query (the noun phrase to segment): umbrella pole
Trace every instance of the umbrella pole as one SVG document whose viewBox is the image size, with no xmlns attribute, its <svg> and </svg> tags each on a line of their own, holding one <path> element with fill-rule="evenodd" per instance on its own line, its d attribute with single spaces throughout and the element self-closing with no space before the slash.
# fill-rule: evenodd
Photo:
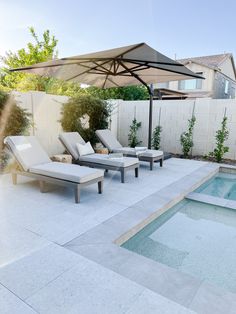
<svg viewBox="0 0 236 314">
<path fill-rule="evenodd" d="M 147 86 L 148 91 L 150 100 L 149 107 L 149 121 L 148 138 L 148 149 L 151 149 L 152 133 L 152 124 L 153 108 L 153 84 L 150 84 L 150 86 Z"/>
</svg>

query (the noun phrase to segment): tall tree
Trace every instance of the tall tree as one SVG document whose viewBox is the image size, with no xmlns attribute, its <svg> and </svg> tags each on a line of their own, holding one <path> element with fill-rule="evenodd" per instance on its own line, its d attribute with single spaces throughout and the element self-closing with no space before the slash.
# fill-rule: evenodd
<svg viewBox="0 0 236 314">
<path fill-rule="evenodd" d="M 41 39 L 40 40 L 33 27 L 30 27 L 29 30 L 32 37 L 34 41 L 27 44 L 27 48 L 23 48 L 19 50 L 15 53 L 11 51 L 6 52 L 5 56 L 1 57 L 2 62 L 4 63 L 4 67 L 1 70 L 0 80 L 0 84 L 4 88 L 10 89 L 25 90 L 45 90 L 45 87 L 50 79 L 41 78 L 37 76 L 31 74 L 27 74 L 18 72 L 10 72 L 9 69 L 14 68 L 21 67 L 33 64 L 50 60 L 57 57 L 57 51 L 56 49 L 58 41 L 53 34 L 52 36 L 49 30 L 44 31 Z"/>
</svg>

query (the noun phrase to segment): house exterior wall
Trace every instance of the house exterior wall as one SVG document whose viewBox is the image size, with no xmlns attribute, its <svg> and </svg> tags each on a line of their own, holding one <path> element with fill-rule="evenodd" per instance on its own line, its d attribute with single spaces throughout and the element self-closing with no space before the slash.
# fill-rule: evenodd
<svg viewBox="0 0 236 314">
<path fill-rule="evenodd" d="M 174 90 L 180 91 L 189 95 L 189 98 L 208 97 L 215 99 L 235 99 L 235 91 L 236 87 L 234 70 L 233 69 L 231 58 L 227 58 L 221 65 L 221 71 L 217 71 L 208 67 L 192 62 L 187 63 L 185 66 L 189 69 L 195 73 L 202 73 L 203 77 L 205 78 L 202 82 L 201 88 L 189 89 L 181 89 L 179 81 L 168 82 L 168 85 L 164 86 L 160 84 L 154 84 L 154 88 L 164 87 L 169 89 Z M 225 92 L 225 86 L 227 80 L 229 83 L 228 92 Z"/>
<path fill-rule="evenodd" d="M 189 63 L 191 64 L 187 64 L 186 67 L 195 73 L 203 73 L 202 76 L 206 79 L 202 80 L 202 85 L 201 89 L 196 89 L 192 90 L 186 89 L 188 90 L 179 89 L 179 83 L 178 81 L 172 82 L 169 83 L 169 88 L 174 90 L 178 90 L 185 93 L 200 92 L 207 93 L 210 95 L 207 97 L 210 97 L 212 93 L 213 87 L 214 76 L 214 72 L 212 69 L 193 63 Z"/>
<path fill-rule="evenodd" d="M 213 93 L 212 98 L 217 99 L 234 99 L 235 97 L 235 90 L 236 86 L 235 81 L 234 81 L 227 77 L 223 74 L 217 71 L 215 71 L 214 82 L 213 89 Z M 226 93 L 225 89 L 225 85 L 227 80 L 228 82 L 228 90 Z"/>
<path fill-rule="evenodd" d="M 220 66 L 222 74 L 223 73 L 227 76 L 233 80 L 235 80 L 236 79 L 232 64 L 232 60 L 230 58 L 226 59 Z"/>
</svg>

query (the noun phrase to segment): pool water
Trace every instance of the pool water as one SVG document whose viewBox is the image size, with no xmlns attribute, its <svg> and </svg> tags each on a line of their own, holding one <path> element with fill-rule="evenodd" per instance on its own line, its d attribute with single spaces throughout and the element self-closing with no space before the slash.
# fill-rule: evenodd
<svg viewBox="0 0 236 314">
<path fill-rule="evenodd" d="M 159 217 L 122 245 L 125 248 L 181 271 L 213 284 L 218 285 L 232 292 L 236 292 L 236 211 L 230 209 L 188 200 L 184 200 Z"/>
<path fill-rule="evenodd" d="M 236 174 L 224 173 L 219 173 L 210 180 L 208 181 L 195 191 L 201 193 L 223 198 L 227 199 L 234 200 L 236 201 Z"/>
</svg>

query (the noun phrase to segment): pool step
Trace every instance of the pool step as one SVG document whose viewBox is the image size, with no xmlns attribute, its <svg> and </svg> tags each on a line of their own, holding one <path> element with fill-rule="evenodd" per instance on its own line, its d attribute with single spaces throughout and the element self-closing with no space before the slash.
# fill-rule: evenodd
<svg viewBox="0 0 236 314">
<path fill-rule="evenodd" d="M 197 201 L 216 206 L 226 207 L 232 209 L 236 209 L 236 201 L 226 199 L 213 196 L 201 193 L 197 193 L 194 192 L 190 193 L 184 198 L 191 200 Z"/>
</svg>

